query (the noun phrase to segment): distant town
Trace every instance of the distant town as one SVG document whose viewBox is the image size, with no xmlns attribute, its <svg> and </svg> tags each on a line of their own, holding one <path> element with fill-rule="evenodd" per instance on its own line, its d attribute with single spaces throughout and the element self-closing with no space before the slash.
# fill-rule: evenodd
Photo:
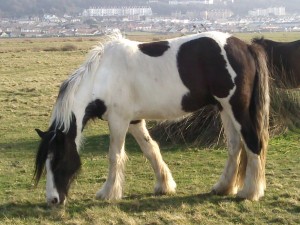
<svg viewBox="0 0 300 225">
<path fill-rule="evenodd" d="M 243 16 L 234 14 L 230 9 L 222 8 L 206 9 L 202 11 L 190 10 L 184 11 L 176 10 L 167 15 L 157 15 L 149 5 L 143 6 L 132 6 L 112 6 L 92 7 L 85 9 L 79 14 L 75 16 L 66 15 L 60 16 L 48 14 L 41 16 L 33 16 L 15 19 L 9 18 L 1 18 L 0 25 L 0 38 L 35 37 L 61 37 L 84 36 L 93 36 L 102 35 L 108 31 L 117 28 L 125 32 L 175 33 L 191 33 L 212 30 L 216 30 L 233 33 L 244 32 L 295 32 L 300 31 L 300 14 L 289 14 L 286 10 L 284 6 L 264 8 L 258 8 L 249 10 L 247 14 Z M 203 1 L 169 1 L 170 6 L 187 4 L 186 5 L 200 4 L 207 5 L 214 4 L 213 0 L 205 0 Z M 226 2 L 234 2 L 234 0 L 223 1 Z"/>
</svg>

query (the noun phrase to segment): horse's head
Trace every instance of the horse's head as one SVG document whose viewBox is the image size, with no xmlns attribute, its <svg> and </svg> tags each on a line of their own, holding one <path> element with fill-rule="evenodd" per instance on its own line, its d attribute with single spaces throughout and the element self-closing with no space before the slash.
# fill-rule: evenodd
<svg viewBox="0 0 300 225">
<path fill-rule="evenodd" d="M 267 44 L 267 40 L 263 37 L 255 37 L 257 38 L 253 38 L 251 41 L 251 42 L 259 45 L 263 47 L 264 48 L 266 48 L 268 43 Z"/>
<path fill-rule="evenodd" d="M 258 38 L 253 38 L 251 42 L 259 45 L 263 47 L 264 50 L 268 53 L 268 52 L 273 54 L 273 48 L 279 43 L 268 39 L 266 39 L 263 37 L 256 37 Z"/>
<path fill-rule="evenodd" d="M 45 166 L 46 168 L 46 191 L 47 203 L 50 205 L 54 205 L 63 204 L 66 199 L 70 185 L 81 166 L 80 158 L 76 147 L 74 135 L 70 131 L 66 134 L 58 129 L 49 129 L 49 131 L 43 132 L 36 128 L 37 133 L 41 137 L 41 141 L 39 147 L 36 157 L 35 168 L 35 176 L 36 184 L 38 183 L 43 173 Z"/>
</svg>

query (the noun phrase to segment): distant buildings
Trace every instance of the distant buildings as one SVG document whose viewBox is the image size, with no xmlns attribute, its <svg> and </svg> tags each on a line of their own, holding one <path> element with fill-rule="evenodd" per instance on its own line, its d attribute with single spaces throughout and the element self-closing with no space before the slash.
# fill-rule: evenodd
<svg viewBox="0 0 300 225">
<path fill-rule="evenodd" d="M 157 0 L 148 0 L 153 4 L 164 2 L 163 3 L 164 8 L 170 6 L 169 15 L 161 15 L 153 13 L 150 4 L 146 6 L 139 6 L 115 7 L 111 6 L 90 8 L 86 9 L 80 14 L 76 16 L 68 16 L 70 15 L 59 16 L 46 14 L 39 17 L 30 16 L 17 19 L 11 18 L 0 18 L 0 38 L 11 37 L 58 37 L 81 36 L 95 36 L 104 34 L 109 30 L 117 28 L 125 32 L 146 32 L 169 33 L 193 33 L 206 30 L 218 30 L 228 32 L 295 32 L 300 30 L 300 14 L 287 14 L 284 7 L 270 7 L 266 9 L 256 9 L 249 11 L 248 16 L 244 15 L 239 15 L 235 16 L 233 11 L 228 7 L 222 7 L 235 2 L 232 0 L 179 0 L 175 1 Z M 186 3 L 191 5 L 180 5 L 176 6 L 168 5 L 168 2 L 174 4 Z M 206 5 L 193 5 L 194 4 L 213 4 L 211 8 Z"/>
<path fill-rule="evenodd" d="M 234 3 L 236 1 L 232 0 L 219 0 L 219 2 L 225 5 L 226 5 L 230 3 Z"/>
<path fill-rule="evenodd" d="M 105 7 L 93 8 L 85 9 L 82 14 L 83 17 L 113 17 L 113 16 L 117 17 L 136 16 L 150 16 L 152 15 L 152 11 L 151 7 L 145 6 L 141 6 L 139 7 Z"/>
<path fill-rule="evenodd" d="M 173 1 L 169 1 L 169 5 L 183 5 L 198 4 L 210 4 L 210 5 L 214 4 L 214 0 L 200 0 L 196 1 L 198 0 L 185 1 L 171 0 Z"/>
<path fill-rule="evenodd" d="M 251 16 L 255 17 L 260 16 L 268 16 L 272 15 L 279 16 L 285 16 L 286 14 L 285 7 L 271 7 L 264 9 L 260 8 L 248 11 L 248 15 Z"/>
<path fill-rule="evenodd" d="M 200 12 L 201 17 L 207 20 L 215 20 L 226 19 L 234 15 L 232 11 L 227 9 L 216 9 L 212 10 L 207 10 Z"/>
</svg>

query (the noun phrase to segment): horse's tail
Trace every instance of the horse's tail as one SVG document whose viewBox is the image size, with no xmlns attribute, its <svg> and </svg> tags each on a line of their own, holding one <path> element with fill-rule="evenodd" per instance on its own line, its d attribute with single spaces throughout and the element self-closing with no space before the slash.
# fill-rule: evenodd
<svg viewBox="0 0 300 225">
<path fill-rule="evenodd" d="M 260 46 L 254 43 L 248 46 L 250 51 L 255 61 L 256 68 L 256 72 L 250 107 L 250 116 L 254 126 L 258 135 L 259 142 L 261 147 L 260 155 L 264 184 L 265 186 L 265 166 L 267 149 L 269 138 L 269 113 L 270 107 L 269 84 L 269 71 L 267 63 L 267 58 L 264 49 Z M 247 161 L 247 156 L 243 145 L 240 158 L 240 162 L 239 166 L 237 183 L 240 187 L 242 185 L 245 176 Z"/>
<path fill-rule="evenodd" d="M 256 64 L 256 73 L 255 84 L 252 96 L 252 103 L 250 106 L 250 111 L 254 110 L 251 116 L 260 141 L 261 147 L 260 157 L 261 159 L 263 170 L 265 169 L 265 165 L 266 155 L 269 138 L 269 115 L 270 107 L 269 84 L 269 71 L 268 67 L 266 54 L 264 50 L 260 46 L 256 44 L 252 44 L 250 47 L 250 51 L 252 54 Z M 265 174 L 265 171 L 262 172 Z"/>
</svg>

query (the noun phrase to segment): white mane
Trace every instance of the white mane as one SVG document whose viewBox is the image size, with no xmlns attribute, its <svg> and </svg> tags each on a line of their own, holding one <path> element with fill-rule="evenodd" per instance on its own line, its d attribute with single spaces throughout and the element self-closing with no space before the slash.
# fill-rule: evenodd
<svg viewBox="0 0 300 225">
<path fill-rule="evenodd" d="M 52 116 L 50 122 L 50 127 L 53 123 L 56 129 L 62 129 L 63 132 L 67 132 L 69 130 L 72 118 L 72 108 L 74 101 L 74 97 L 77 90 L 83 78 L 84 77 L 93 75 L 95 70 L 98 68 L 100 61 L 101 57 L 103 54 L 105 45 L 113 41 L 123 39 L 121 32 L 118 30 L 113 30 L 110 34 L 106 35 L 104 39 L 104 44 L 99 42 L 99 45 L 94 47 L 90 52 L 85 62 L 75 71 L 71 74 L 69 78 L 62 83 L 56 103 L 53 110 Z"/>
</svg>

